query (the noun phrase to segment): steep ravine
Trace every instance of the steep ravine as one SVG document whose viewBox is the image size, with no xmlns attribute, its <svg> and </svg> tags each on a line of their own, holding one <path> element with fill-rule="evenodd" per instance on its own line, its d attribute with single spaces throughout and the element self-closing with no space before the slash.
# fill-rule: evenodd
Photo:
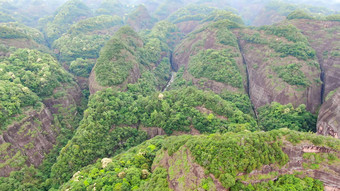
<svg viewBox="0 0 340 191">
<path fill-rule="evenodd" d="M 169 59 L 170 57 L 171 74 L 170 78 L 169 79 L 169 80 L 166 85 L 162 90 L 162 92 L 166 91 L 171 85 L 174 81 L 176 76 L 177 70 L 175 70 L 175 68 L 173 64 L 173 53 L 171 50 L 170 54 Z"/>
<path fill-rule="evenodd" d="M 249 99 L 251 103 L 251 105 L 253 112 L 255 115 L 256 119 L 258 119 L 257 114 L 257 112 L 254 106 L 253 102 L 251 98 L 250 91 L 250 82 L 249 78 L 248 66 L 245 59 L 242 48 L 240 44 L 240 39 L 238 38 L 237 40 L 239 51 L 240 52 L 242 57 L 242 61 L 246 69 L 246 72 L 247 84 L 245 88 L 246 93 L 247 92 Z"/>
</svg>

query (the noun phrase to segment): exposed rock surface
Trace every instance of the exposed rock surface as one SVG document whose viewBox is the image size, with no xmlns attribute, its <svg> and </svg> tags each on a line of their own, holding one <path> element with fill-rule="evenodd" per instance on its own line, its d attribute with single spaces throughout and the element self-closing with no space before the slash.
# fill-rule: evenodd
<svg viewBox="0 0 340 191">
<path fill-rule="evenodd" d="M 329 135 L 338 138 L 340 138 L 340 89 L 338 89 L 331 98 L 328 99 L 322 106 L 319 112 L 318 120 L 317 125 L 317 131 L 318 133 L 326 136 Z"/>
<path fill-rule="evenodd" d="M 338 163 L 333 163 L 329 164 L 325 163 L 321 163 L 319 168 L 312 170 L 313 169 L 306 170 L 303 166 L 304 163 L 308 163 L 309 161 L 303 157 L 303 153 L 329 153 L 331 152 L 339 157 L 340 153 L 328 148 L 313 145 L 305 144 L 300 144 L 295 146 L 287 142 L 286 142 L 284 147 L 282 148 L 284 152 L 288 155 L 289 161 L 283 168 L 279 168 L 275 165 L 264 165 L 261 169 L 253 171 L 247 175 L 255 178 L 254 180 L 245 182 L 246 183 L 257 183 L 270 180 L 276 180 L 279 175 L 288 174 L 292 174 L 296 172 L 303 172 L 302 177 L 306 175 L 313 178 L 320 180 L 324 183 L 325 188 L 333 190 L 340 190 L 340 169 Z M 260 177 L 260 175 L 266 175 L 272 172 L 278 172 L 277 176 L 272 176 L 268 179 L 258 179 L 255 177 Z M 243 176 L 243 173 L 238 174 Z"/>
<path fill-rule="evenodd" d="M 200 21 L 197 21 L 193 20 L 191 21 L 187 21 L 176 23 L 176 25 L 182 33 L 187 34 L 188 34 L 196 29 L 196 26 L 197 28 L 200 24 Z"/>
<path fill-rule="evenodd" d="M 174 173 L 169 173 L 168 180 L 170 189 L 175 191 L 190 190 L 198 190 L 203 191 L 204 189 L 198 187 L 201 185 L 202 180 L 210 177 L 213 181 L 216 190 L 220 191 L 224 191 L 226 190 L 222 185 L 219 180 L 214 177 L 214 175 L 210 174 L 207 175 L 204 173 L 205 169 L 201 166 L 195 162 L 190 152 L 186 147 L 182 147 L 182 148 L 171 156 L 170 157 L 167 151 L 163 151 L 164 153 L 163 157 L 159 159 L 156 159 L 157 163 L 153 163 L 152 170 L 160 166 L 167 169 L 169 171 Z"/>
<path fill-rule="evenodd" d="M 43 106 L 40 112 L 35 110 L 27 112 L 27 117 L 19 122 L 12 125 L 8 127 L 7 131 L 3 132 L 0 136 L 0 146 L 5 148 L 1 152 L 1 157 L 0 161 L 2 168 L 0 168 L 0 176 L 8 176 L 11 171 L 19 169 L 23 165 L 25 164 L 29 166 L 31 165 L 38 166 L 42 161 L 46 153 L 52 148 L 56 141 L 57 133 L 56 129 L 53 125 L 53 118 L 52 114 L 49 109 Z"/>
<path fill-rule="evenodd" d="M 339 87 L 340 87 L 340 32 L 339 28 L 340 26 L 340 22 L 336 21 L 321 21 L 300 19 L 298 20 L 293 20 L 292 23 L 301 30 L 304 35 L 307 36 L 309 41 L 311 45 L 316 51 L 318 60 L 323 71 L 322 75 L 324 86 L 323 96 L 324 100 L 328 94 L 328 93 Z"/>
<path fill-rule="evenodd" d="M 59 87 L 54 90 L 54 95 L 60 94 L 60 97 L 53 97 L 43 100 L 44 103 L 40 111 L 31 109 L 25 113 L 25 118 L 10 125 L 7 128 L 0 136 L 0 176 L 9 176 L 11 171 L 20 169 L 25 165 L 29 166 L 33 165 L 36 167 L 40 165 L 45 157 L 45 156 L 53 147 L 56 143 L 56 140 L 60 132 L 61 122 L 69 129 L 76 128 L 71 124 L 76 120 L 77 114 L 77 105 L 80 104 L 82 94 L 79 87 L 75 84 L 65 84 L 64 87 Z M 63 119 L 56 119 L 53 115 L 59 115 L 63 116 Z M 67 87 L 67 85 L 71 85 L 71 87 Z"/>
<path fill-rule="evenodd" d="M 247 66 L 249 85 L 249 94 L 255 109 L 273 102 L 277 102 L 281 104 L 285 104 L 292 103 L 295 107 L 304 103 L 309 111 L 316 112 L 321 103 L 321 84 L 315 81 L 320 78 L 321 73 L 319 68 L 308 64 L 309 61 L 305 61 L 292 56 L 282 57 L 266 44 L 252 43 L 242 39 L 242 35 L 245 34 L 251 35 L 256 32 L 254 31 L 246 29 L 237 34 L 240 41 L 241 54 L 242 53 Z M 289 84 L 279 77 L 278 74 L 274 71 L 274 67 L 287 65 L 293 63 L 297 63 L 302 66 L 300 69 L 311 83 L 311 84 L 306 87 Z M 265 34 L 262 30 L 260 32 L 262 39 L 272 40 L 280 42 L 285 42 L 288 41 L 284 38 Z"/>
<path fill-rule="evenodd" d="M 148 137 L 148 138 L 152 138 L 157 136 L 160 135 L 166 135 L 165 131 L 161 128 L 157 127 L 141 127 L 140 130 L 145 131 L 147 133 Z"/>
</svg>

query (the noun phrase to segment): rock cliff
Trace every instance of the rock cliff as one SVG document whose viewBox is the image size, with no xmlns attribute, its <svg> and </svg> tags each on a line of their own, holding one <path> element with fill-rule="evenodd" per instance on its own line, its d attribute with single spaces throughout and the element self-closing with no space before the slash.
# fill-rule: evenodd
<svg viewBox="0 0 340 191">
<path fill-rule="evenodd" d="M 318 120 L 317 125 L 317 131 L 318 133 L 326 136 L 329 135 L 338 138 L 340 138 L 340 89 L 338 89 L 334 94 L 334 95 L 327 100 L 322 106 L 319 112 Z"/>
</svg>

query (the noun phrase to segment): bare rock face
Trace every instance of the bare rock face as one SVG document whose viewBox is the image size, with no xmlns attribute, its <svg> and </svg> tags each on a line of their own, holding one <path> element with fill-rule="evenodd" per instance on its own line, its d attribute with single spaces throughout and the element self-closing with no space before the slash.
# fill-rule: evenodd
<svg viewBox="0 0 340 191">
<path fill-rule="evenodd" d="M 186 147 L 182 147 L 182 148 L 171 156 L 170 157 L 167 151 L 163 151 L 164 153 L 163 157 L 155 160 L 160 162 L 158 163 L 154 163 L 151 170 L 155 170 L 159 166 L 164 168 L 171 172 L 168 177 L 169 188 L 175 191 L 190 190 L 196 190 L 201 184 L 204 179 L 208 178 L 212 179 L 214 184 L 212 190 L 225 191 L 227 190 L 222 185 L 220 181 L 212 174 L 207 175 L 204 173 L 205 169 L 203 167 L 196 163 L 190 152 Z"/>
<path fill-rule="evenodd" d="M 303 34 L 308 37 L 309 44 L 316 50 L 318 60 L 320 64 L 322 71 L 322 76 L 324 85 L 323 96 L 324 100 L 328 94 L 340 86 L 340 54 L 339 50 L 340 44 L 340 33 L 339 29 L 340 25 L 340 22 L 336 21 L 320 21 L 312 20 L 301 19 L 297 20 L 293 20 L 292 23 L 293 24 L 302 31 Z"/>
<path fill-rule="evenodd" d="M 150 139 L 159 135 L 166 135 L 165 131 L 161 128 L 157 127 L 140 127 L 140 130 L 145 131 L 147 134 L 149 139 Z"/>
<path fill-rule="evenodd" d="M 340 89 L 338 89 L 331 98 L 328 99 L 322 106 L 319 112 L 318 120 L 317 125 L 317 133 L 323 135 L 328 136 L 328 135 L 332 136 L 336 138 L 340 138 Z"/>
<path fill-rule="evenodd" d="M 261 179 L 263 180 L 256 179 L 245 182 L 243 182 L 247 184 L 252 183 L 252 184 L 270 180 L 276 180 L 278 176 L 286 174 L 292 174 L 297 172 L 301 172 L 301 177 L 308 176 L 319 180 L 323 182 L 326 190 L 340 190 L 340 169 L 338 164 L 326 163 L 319 163 L 320 167 L 316 169 L 306 169 L 303 165 L 314 163 L 303 157 L 303 153 L 331 153 L 339 157 L 340 153 L 334 150 L 325 147 L 321 147 L 309 144 L 304 143 L 297 145 L 293 145 L 287 142 L 286 142 L 284 147 L 281 149 L 289 156 L 289 161 L 286 165 L 281 168 L 278 168 L 277 165 L 264 165 L 261 169 L 255 170 L 248 174 L 247 176 L 252 177 L 258 177 L 262 175 L 267 175 L 273 172 L 277 172 L 277 176 L 269 176 L 269 179 Z M 244 173 L 240 173 L 239 175 L 244 175 Z"/>
<path fill-rule="evenodd" d="M 188 34 L 193 31 L 200 25 L 200 21 L 197 21 L 193 20 L 191 21 L 187 21 L 176 23 L 176 25 L 182 33 L 187 34 Z"/>
<path fill-rule="evenodd" d="M 41 163 L 44 158 L 45 154 L 52 148 L 56 141 L 57 134 L 57 130 L 53 126 L 53 117 L 51 112 L 44 105 L 40 112 L 35 110 L 29 112 L 25 118 L 18 123 L 16 123 L 8 127 L 7 131 L 0 135 L 0 145 L 5 148 L 1 152 L 0 163 L 5 166 L 0 169 L 0 176 L 8 176 L 11 171 L 20 169 L 21 166 L 25 164 L 29 166 L 32 165 L 37 166 Z"/>
<path fill-rule="evenodd" d="M 36 167 L 40 165 L 45 157 L 56 143 L 57 138 L 60 132 L 61 123 L 65 124 L 65 128 L 74 129 L 73 123 L 77 120 L 77 111 L 76 107 L 80 104 L 82 94 L 79 87 L 75 84 L 64 84 L 63 86 L 59 87 L 54 90 L 54 95 L 50 98 L 43 100 L 43 104 L 40 110 L 36 110 L 32 109 L 26 112 L 24 118 L 8 126 L 6 131 L 3 131 L 0 137 L 0 176 L 9 176 L 10 172 L 12 171 L 21 169 L 25 165 L 30 166 L 32 165 Z M 54 115 L 61 115 L 63 119 L 55 118 Z"/>
<path fill-rule="evenodd" d="M 315 59 L 302 60 L 292 56 L 283 57 L 267 44 L 265 43 L 257 43 L 246 40 L 244 40 L 243 36 L 250 36 L 258 34 L 262 41 L 265 41 L 281 43 L 290 43 L 285 38 L 267 34 L 263 31 L 259 31 L 247 29 L 235 32 L 238 36 L 240 43 L 241 52 L 247 67 L 249 84 L 249 94 L 255 109 L 273 102 L 277 102 L 284 105 L 290 103 L 291 103 L 296 107 L 302 104 L 305 104 L 308 110 L 312 112 L 316 112 L 321 103 L 321 83 L 316 82 L 320 79 L 321 72 L 319 66 L 309 64 L 309 62 L 317 63 Z M 284 80 L 278 73 L 277 67 L 284 67 L 291 64 L 295 64 L 301 67 L 298 69 L 303 72 L 303 77 L 311 83 L 305 86 L 301 85 L 295 85 Z M 294 76 L 294 73 L 289 75 Z"/>
</svg>

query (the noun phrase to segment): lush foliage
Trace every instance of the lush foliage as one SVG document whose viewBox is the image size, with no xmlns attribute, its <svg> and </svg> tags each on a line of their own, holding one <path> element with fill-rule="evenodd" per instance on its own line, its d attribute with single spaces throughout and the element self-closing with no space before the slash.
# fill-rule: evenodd
<svg viewBox="0 0 340 191">
<path fill-rule="evenodd" d="M 95 188 L 97 190 L 168 190 L 167 174 L 166 169 L 158 168 L 151 173 L 151 166 L 158 150 L 162 147 L 165 137 L 157 137 L 125 152 L 113 158 L 111 162 L 103 169 L 102 164 L 99 159 L 96 164 L 86 167 L 71 180 L 60 188 L 63 190 L 65 189 L 80 190 L 91 189 Z M 150 184 L 149 182 L 154 182 L 154 184 Z M 75 181 L 76 178 L 79 181 Z"/>
<path fill-rule="evenodd" d="M 307 38 L 302 34 L 300 30 L 295 27 L 294 25 L 290 24 L 281 24 L 283 25 L 273 26 L 266 26 L 260 27 L 260 30 L 264 30 L 267 34 L 277 35 L 275 36 L 283 37 L 290 41 L 295 42 L 303 42 L 308 43 Z"/>
<path fill-rule="evenodd" d="M 222 98 L 232 103 L 234 103 L 237 108 L 243 112 L 243 113 L 248 114 L 253 112 L 252 109 L 252 104 L 248 95 L 244 93 L 237 93 L 228 91 L 224 91 L 220 94 L 221 98 Z"/>
<path fill-rule="evenodd" d="M 205 169 L 204 175 L 213 174 L 222 183 L 223 187 L 233 190 L 264 190 L 273 189 L 288 190 L 295 189 L 318 190 L 323 189 L 323 185 L 321 181 L 307 177 L 303 178 L 298 178 L 293 175 L 285 175 L 279 176 L 275 182 L 271 181 L 250 185 L 245 185 L 241 183 L 238 174 L 243 173 L 248 174 L 254 170 L 260 168 L 264 165 L 273 164 L 279 166 L 285 165 L 288 161 L 288 156 L 281 150 L 285 145 L 286 139 L 291 142 L 291 136 L 296 135 L 305 141 L 313 141 L 319 139 L 328 145 L 338 145 L 332 148 L 340 149 L 340 142 L 333 138 L 328 138 L 284 129 L 267 132 L 257 132 L 253 133 L 247 132 L 220 134 L 203 135 L 197 136 L 185 135 L 174 137 L 157 137 L 112 158 L 112 162 L 109 162 L 106 167 L 98 159 L 95 164 L 85 167 L 66 183 L 62 185 L 61 189 L 79 189 L 83 190 L 96 188 L 97 189 L 154 190 L 168 190 L 168 178 L 171 180 L 177 176 L 180 184 L 186 184 L 184 180 L 190 178 L 182 174 L 181 178 L 178 173 L 189 170 L 192 168 L 186 159 L 191 156 L 194 160 Z M 208 178 L 202 180 L 201 185 L 197 188 L 214 188 L 214 183 Z M 175 169 L 174 166 L 180 166 L 181 163 L 186 163 L 185 169 Z M 170 155 L 170 159 L 165 155 Z M 168 160 L 169 163 L 163 163 Z M 199 176 L 193 178 L 199 178 Z"/>
<path fill-rule="evenodd" d="M 58 39 L 52 45 L 54 49 L 58 49 L 59 53 L 59 59 L 63 61 L 72 61 L 78 58 L 98 58 L 100 50 L 110 38 L 110 37 L 122 24 L 122 20 L 120 17 L 116 16 L 101 15 L 101 16 L 94 17 L 83 20 L 71 26 L 68 32 Z"/>
<path fill-rule="evenodd" d="M 181 8 L 175 12 L 173 13 L 167 18 L 170 22 L 177 23 L 194 20 L 199 21 L 203 20 L 208 15 L 213 12 L 216 8 L 206 6 L 198 5 L 190 5 L 183 8 Z"/>
<path fill-rule="evenodd" d="M 58 58 L 62 61 L 72 61 L 78 58 L 98 58 L 100 50 L 104 45 L 110 37 L 109 35 L 99 35 L 95 34 L 91 35 L 82 34 L 74 35 L 69 34 L 65 34 L 60 38 L 56 40 L 53 44 L 53 48 L 57 49 L 59 52 Z"/>
<path fill-rule="evenodd" d="M 243 23 L 242 18 L 234 13 L 229 11 L 221 10 L 215 10 L 205 19 L 201 22 L 219 21 L 220 20 L 228 20 L 235 23 L 242 25 Z"/>
<path fill-rule="evenodd" d="M 290 64 L 281 66 L 274 66 L 274 70 L 278 75 L 278 77 L 283 79 L 286 82 L 291 85 L 303 86 L 306 87 L 310 85 L 310 83 L 308 79 L 307 79 L 305 75 L 301 70 L 302 65 L 298 64 L 292 63 L 294 64 Z"/>
<path fill-rule="evenodd" d="M 237 38 L 236 37 L 231 31 L 221 28 L 217 31 L 216 35 L 219 42 L 220 43 L 224 45 L 227 45 L 232 46 L 238 48 Z"/>
<path fill-rule="evenodd" d="M 294 19 L 313 19 L 313 17 L 309 14 L 302 10 L 296 10 L 292 12 L 287 16 L 287 19 L 291 20 Z"/>
<path fill-rule="evenodd" d="M 88 17 L 92 14 L 90 9 L 84 4 L 79 0 L 70 0 L 56 10 L 54 16 L 46 18 L 46 21 L 43 21 L 47 24 L 44 27 L 44 32 L 47 38 L 47 40 L 51 45 L 53 41 L 57 39 L 64 33 L 69 29 L 70 25 L 77 21 L 82 17 Z"/>
<path fill-rule="evenodd" d="M 92 69 L 95 64 L 95 61 L 93 60 L 77 58 L 75 61 L 71 62 L 70 66 L 69 68 L 71 72 L 77 76 L 85 77 L 89 77 L 90 74 Z"/>
<path fill-rule="evenodd" d="M 140 41 L 141 41 L 137 33 L 136 33 L 129 27 L 123 27 L 116 33 L 114 37 L 110 39 L 100 52 L 100 56 L 97 61 L 95 69 L 96 75 L 96 80 L 103 86 L 110 86 L 120 84 L 125 81 L 129 74 L 131 69 L 138 63 L 135 56 L 135 52 L 136 48 L 141 46 Z"/>
<path fill-rule="evenodd" d="M 21 84 L 18 84 L 4 80 L 0 80 L 0 133 L 6 127 L 7 122 L 13 115 L 18 114 L 22 112 L 22 108 L 28 106 L 35 106 L 39 100 L 38 96 L 29 89 Z"/>
<path fill-rule="evenodd" d="M 301 31 L 291 24 L 285 25 L 269 26 L 264 26 L 259 28 L 259 31 L 265 31 L 265 34 L 270 35 L 274 35 L 278 37 L 283 37 L 290 42 L 285 42 L 281 40 L 269 36 L 265 36 L 257 31 L 251 35 L 247 34 L 243 34 L 242 38 L 252 43 L 269 45 L 269 47 L 273 49 L 278 53 L 280 53 L 281 57 L 293 56 L 297 58 L 302 60 L 315 59 L 316 57 L 316 53 L 314 49 L 310 46 L 307 39 L 301 32 Z"/>
<path fill-rule="evenodd" d="M 194 138 L 190 139 L 186 144 L 190 149 L 192 154 L 197 162 L 219 179 L 222 184 L 225 188 L 229 188 L 235 184 L 235 178 L 239 172 L 245 172 L 249 173 L 253 170 L 259 168 L 263 165 L 276 163 L 282 166 L 288 162 L 288 156 L 284 153 L 280 147 L 282 144 L 278 139 L 278 135 L 272 131 L 268 133 L 251 133 L 229 134 L 219 135 L 219 134 Z"/>
<path fill-rule="evenodd" d="M 242 79 L 240 72 L 235 60 L 232 58 L 234 57 L 233 53 L 227 50 L 215 50 L 209 49 L 207 50 L 203 50 L 201 51 L 190 59 L 188 70 L 194 77 L 199 78 L 203 77 L 220 82 L 226 83 L 234 87 L 240 88 L 243 86 Z"/>
<path fill-rule="evenodd" d="M 152 30 L 144 32 L 141 37 L 130 28 L 128 27 L 123 27 L 117 31 L 115 35 L 102 50 L 95 68 L 96 76 L 97 80 L 103 85 L 109 85 L 109 86 L 121 84 L 127 79 L 132 68 L 138 71 L 141 75 L 139 78 L 133 75 L 138 79 L 137 83 L 127 85 L 130 92 L 141 93 L 145 95 L 158 89 L 161 89 L 165 86 L 170 75 L 170 51 L 176 39 L 178 38 L 176 25 L 163 21 L 155 25 Z M 112 75 L 113 72 L 116 75 Z"/>
<path fill-rule="evenodd" d="M 270 105 L 264 106 L 258 109 L 258 113 L 259 125 L 263 130 L 268 131 L 275 129 L 283 128 L 287 128 L 298 131 L 309 132 L 309 131 L 316 132 L 316 117 L 306 110 L 306 105 L 301 105 L 295 109 L 292 104 L 282 105 L 275 102 Z"/>
<path fill-rule="evenodd" d="M 307 44 L 303 42 L 292 43 L 276 42 L 272 42 L 270 45 L 270 47 L 274 49 L 276 52 L 281 53 L 281 57 L 285 57 L 289 55 L 293 56 L 299 59 L 306 60 L 311 59 L 315 59 L 316 55 L 316 53 L 314 49 L 313 49 Z"/>
<path fill-rule="evenodd" d="M 23 33 L 16 30 L 12 28 L 10 28 L 6 26 L 0 26 L 0 38 L 9 39 L 26 38 L 28 38 L 28 36 Z"/>
<path fill-rule="evenodd" d="M 231 188 L 231 191 L 236 191 L 240 190 L 249 191 L 272 190 L 279 190 L 286 191 L 295 190 L 316 191 L 323 191 L 324 189 L 323 183 L 319 180 L 308 177 L 303 178 L 299 178 L 293 175 L 283 175 L 279 177 L 278 178 L 278 179 L 274 181 L 271 180 L 267 182 L 265 182 L 254 184 L 245 185 L 241 182 L 237 182 L 236 185 Z"/>
<path fill-rule="evenodd" d="M 68 32 L 70 34 L 88 33 L 94 31 L 98 31 L 108 29 L 112 27 L 122 25 L 123 23 L 122 19 L 118 16 L 114 15 L 114 16 L 105 15 L 101 15 L 99 16 L 93 17 L 83 20 L 82 20 L 71 26 Z"/>
<path fill-rule="evenodd" d="M 79 168 L 89 164 L 96 158 L 112 156 L 116 153 L 131 146 L 138 144 L 146 139 L 146 133 L 130 127 L 161 127 L 166 133 L 170 134 L 174 131 L 190 131 L 190 125 L 201 132 L 206 132 L 227 131 L 245 129 L 254 129 L 255 121 L 249 115 L 245 115 L 230 103 L 211 93 L 200 91 L 192 88 L 176 91 L 164 92 L 163 98 L 158 98 L 159 94 L 153 94 L 152 96 L 144 97 L 122 92 L 116 92 L 111 89 L 107 89 L 92 96 L 76 134 L 68 144 L 62 151 L 57 162 L 52 169 L 53 176 L 59 182 L 63 182 L 72 176 Z M 199 106 L 204 107 L 214 112 L 209 114 L 201 112 L 195 108 Z M 219 115 L 227 117 L 225 118 L 218 117 Z"/>
<path fill-rule="evenodd" d="M 40 52 L 35 50 L 24 49 L 20 49 L 15 52 L 7 59 L 2 63 L 0 63 L 0 79 L 5 80 L 12 81 L 16 83 L 21 83 L 39 96 L 47 96 L 52 95 L 54 89 L 62 83 L 66 82 L 70 82 L 71 78 L 69 74 L 65 72 L 52 56 Z"/>
</svg>

